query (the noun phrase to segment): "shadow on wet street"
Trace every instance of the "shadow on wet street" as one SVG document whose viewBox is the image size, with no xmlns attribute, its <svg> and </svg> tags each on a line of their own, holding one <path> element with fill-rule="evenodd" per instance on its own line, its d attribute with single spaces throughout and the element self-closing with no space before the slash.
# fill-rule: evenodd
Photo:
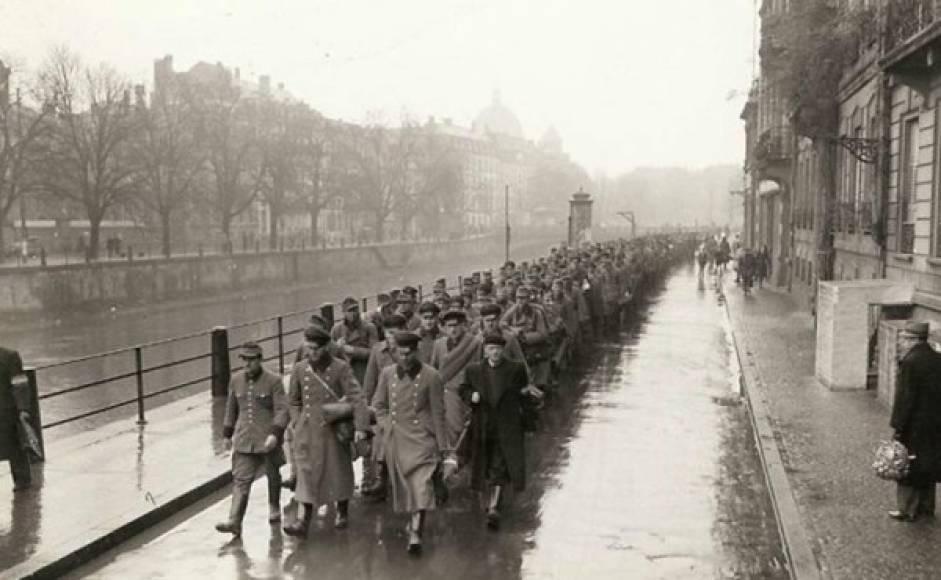
<svg viewBox="0 0 941 580">
<path fill-rule="evenodd" d="M 391 506 L 354 504 L 349 529 L 338 532 L 332 528 L 332 514 L 315 518 L 309 538 L 299 542 L 268 526 L 264 481 L 256 482 L 246 520 L 244 539 L 229 543 L 211 527 L 228 514 L 228 497 L 219 493 L 152 531 L 117 548 L 74 573 L 74 577 L 150 578 L 487 579 L 544 578 L 787 578 L 783 554 L 747 411 L 739 396 L 739 378 L 724 313 L 709 279 L 700 288 L 694 271 L 681 268 L 642 304 L 617 332 L 593 344 L 581 367 L 566 376 L 543 417 L 543 429 L 528 440 L 529 488 L 513 501 L 499 532 L 487 531 L 476 496 L 460 485 L 445 508 L 429 514 L 424 553 L 418 558 L 406 554 L 405 517 L 391 513 Z M 293 518 L 294 506 L 288 505 L 286 517 Z"/>
</svg>

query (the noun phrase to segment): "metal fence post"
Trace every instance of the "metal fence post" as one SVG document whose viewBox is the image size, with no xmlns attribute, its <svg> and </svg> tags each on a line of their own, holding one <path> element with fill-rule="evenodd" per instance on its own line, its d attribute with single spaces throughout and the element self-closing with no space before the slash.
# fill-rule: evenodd
<svg viewBox="0 0 941 580">
<path fill-rule="evenodd" d="M 365 314 L 368 310 L 368 298 L 365 297 L 361 299 L 361 312 Z"/>
<path fill-rule="evenodd" d="M 418 298 L 419 302 L 423 302 L 423 287 L 420 283 L 418 286 Z"/>
<path fill-rule="evenodd" d="M 35 367 L 29 366 L 24 366 L 24 372 L 28 382 L 30 422 L 38 438 L 40 450 L 42 452 L 43 460 L 31 456 L 31 462 L 37 462 L 44 461 L 45 455 L 44 440 L 42 427 L 41 412 L 39 401 L 39 397 L 38 386 Z"/>
<path fill-rule="evenodd" d="M 231 374 L 227 328 L 223 326 L 217 326 L 212 329 L 211 336 L 211 388 L 212 396 L 217 397 L 223 397 L 228 395 L 228 385 L 230 380 Z"/>
<path fill-rule="evenodd" d="M 321 315 L 327 323 L 327 329 L 328 331 L 333 328 L 334 322 L 334 305 L 330 303 L 325 303 L 320 307 Z"/>
<path fill-rule="evenodd" d="M 279 364 L 280 374 L 284 374 L 285 370 L 284 359 L 284 340 L 283 319 L 282 315 L 277 317 L 278 338 L 278 342 Z"/>
<path fill-rule="evenodd" d="M 137 424 L 142 425 L 146 424 L 145 416 L 144 403 L 143 365 L 142 354 L 142 348 L 138 346 L 134 348 L 135 364 L 135 372 L 137 392 L 137 399 L 138 417 Z"/>
</svg>

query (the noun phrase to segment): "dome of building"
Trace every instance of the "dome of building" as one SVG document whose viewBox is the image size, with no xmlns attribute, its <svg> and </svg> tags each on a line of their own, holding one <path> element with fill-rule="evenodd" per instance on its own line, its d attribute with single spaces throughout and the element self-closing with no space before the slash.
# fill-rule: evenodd
<svg viewBox="0 0 941 580">
<path fill-rule="evenodd" d="M 544 151 L 552 153 L 562 153 L 563 151 L 562 139 L 554 126 L 549 126 L 540 139 L 539 138 L 538 146 Z"/>
<path fill-rule="evenodd" d="M 523 135 L 521 125 L 515 114 L 503 105 L 501 104 L 499 92 L 494 92 L 492 103 L 482 110 L 478 115 L 473 123 L 473 130 L 479 134 L 485 134 L 489 133 L 509 136 L 522 139 Z"/>
</svg>

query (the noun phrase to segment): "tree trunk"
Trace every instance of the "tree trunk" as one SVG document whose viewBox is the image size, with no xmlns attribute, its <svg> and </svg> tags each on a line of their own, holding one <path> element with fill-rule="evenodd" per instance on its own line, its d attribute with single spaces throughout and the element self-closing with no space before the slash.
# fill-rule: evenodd
<svg viewBox="0 0 941 580">
<path fill-rule="evenodd" d="M 320 209 L 319 206 L 309 206 L 310 228 L 310 242 L 312 247 L 316 246 L 319 238 L 318 231 L 318 225 Z"/>
<path fill-rule="evenodd" d="M 99 253 L 100 228 L 103 217 L 94 212 L 89 212 L 89 219 L 90 226 L 89 235 L 89 242 L 86 251 L 86 259 L 89 261 L 94 261 L 98 259 Z"/>
<path fill-rule="evenodd" d="M 160 213 L 162 240 L 162 247 L 163 255 L 167 258 L 169 258 L 171 253 L 171 228 L 170 211 L 165 211 Z"/>
<path fill-rule="evenodd" d="M 3 225 L 6 220 L 6 212 L 0 211 L 0 263 L 4 262 L 6 259 L 7 250 L 5 242 L 5 229 Z"/>
<path fill-rule="evenodd" d="M 384 229 L 385 217 L 380 212 L 376 212 L 375 217 L 375 222 L 374 224 L 375 230 L 374 234 L 376 243 L 380 243 L 384 241 Z"/>
<path fill-rule="evenodd" d="M 280 212 L 277 204 L 269 203 L 269 248 L 273 251 L 278 249 L 279 225 L 279 220 Z"/>
<path fill-rule="evenodd" d="M 232 218 L 227 214 L 223 214 L 221 221 L 221 228 L 224 238 L 224 244 L 223 253 L 232 253 L 231 227 L 231 222 Z"/>
</svg>

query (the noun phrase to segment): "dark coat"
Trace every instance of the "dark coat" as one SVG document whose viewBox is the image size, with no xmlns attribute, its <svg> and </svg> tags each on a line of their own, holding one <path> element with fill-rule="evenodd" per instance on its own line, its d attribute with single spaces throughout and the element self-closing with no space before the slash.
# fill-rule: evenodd
<svg viewBox="0 0 941 580">
<path fill-rule="evenodd" d="M 466 368 L 461 391 L 462 398 L 469 403 L 474 392 L 479 393 L 480 402 L 474 405 L 470 431 L 470 444 L 469 451 L 472 473 L 472 486 L 476 489 L 484 489 L 488 459 L 486 455 L 486 436 L 489 431 L 495 432 L 504 455 L 513 486 L 518 491 L 525 488 L 525 467 L 522 395 L 520 391 L 529 383 L 525 364 L 505 359 L 496 368 L 495 380 L 492 385 L 484 365 L 490 365 L 487 361 L 472 363 Z"/>
<path fill-rule="evenodd" d="M 941 355 L 933 350 L 928 344 L 923 342 L 915 345 L 901 361 L 895 399 L 892 412 L 891 425 L 900 436 L 899 440 L 907 447 L 911 455 L 916 455 L 909 478 L 915 484 L 941 481 Z"/>
<path fill-rule="evenodd" d="M 23 373 L 22 361 L 18 352 L 0 347 L 0 461 L 10 459 L 20 446 L 17 431 L 19 412 L 29 410 L 28 394 L 24 392 L 14 392 L 12 388 L 12 380 L 14 376 Z"/>
</svg>

